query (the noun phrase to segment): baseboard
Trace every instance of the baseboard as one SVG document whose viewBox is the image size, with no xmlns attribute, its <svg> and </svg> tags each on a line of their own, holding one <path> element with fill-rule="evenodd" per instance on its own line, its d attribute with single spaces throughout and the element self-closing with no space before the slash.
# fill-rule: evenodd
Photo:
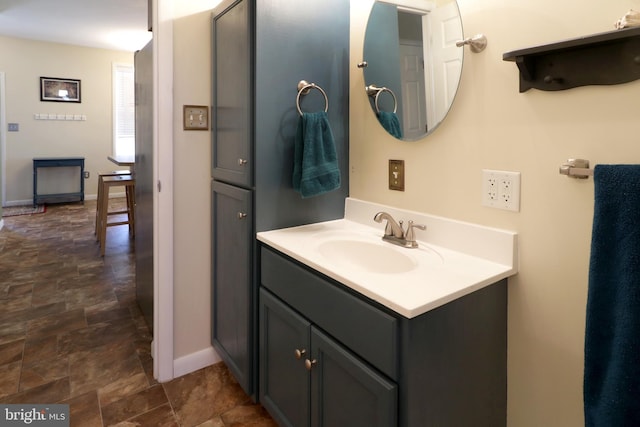
<svg viewBox="0 0 640 427">
<path fill-rule="evenodd" d="M 23 206 L 28 205 L 33 203 L 33 199 L 27 199 L 25 200 L 21 200 L 7 201 L 4 206 L 8 207 L 19 206 Z"/>
<path fill-rule="evenodd" d="M 179 358 L 174 360 L 174 378 L 176 378 L 222 361 L 222 360 L 212 346 L 208 348 L 204 349 Z"/>
</svg>

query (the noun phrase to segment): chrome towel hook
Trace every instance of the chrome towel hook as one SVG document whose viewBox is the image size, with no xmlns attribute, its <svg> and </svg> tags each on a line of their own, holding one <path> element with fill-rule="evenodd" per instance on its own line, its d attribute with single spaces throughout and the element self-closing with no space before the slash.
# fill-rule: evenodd
<svg viewBox="0 0 640 427">
<path fill-rule="evenodd" d="M 301 80 L 297 85 L 298 93 L 296 99 L 296 105 L 298 112 L 302 117 L 303 113 L 300 106 L 300 95 L 307 95 L 311 89 L 315 89 L 319 90 L 322 94 L 324 98 L 325 102 L 325 107 L 324 112 L 326 113 L 328 110 L 328 98 L 324 90 L 319 86 L 314 83 L 309 83 L 305 80 Z"/>
<path fill-rule="evenodd" d="M 475 36 L 456 42 L 456 47 L 461 47 L 465 45 L 469 45 L 472 52 L 477 53 L 482 52 L 486 48 L 487 44 L 487 38 L 482 34 L 476 34 Z"/>
</svg>

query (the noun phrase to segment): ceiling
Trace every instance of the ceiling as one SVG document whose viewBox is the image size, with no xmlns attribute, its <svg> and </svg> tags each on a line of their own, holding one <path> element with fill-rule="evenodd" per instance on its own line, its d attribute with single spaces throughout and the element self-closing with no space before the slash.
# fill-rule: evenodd
<svg viewBox="0 0 640 427">
<path fill-rule="evenodd" d="M 152 36 L 147 30 L 147 0 L 0 0 L 0 35 L 59 43 L 133 52 L 142 48 Z"/>
</svg>

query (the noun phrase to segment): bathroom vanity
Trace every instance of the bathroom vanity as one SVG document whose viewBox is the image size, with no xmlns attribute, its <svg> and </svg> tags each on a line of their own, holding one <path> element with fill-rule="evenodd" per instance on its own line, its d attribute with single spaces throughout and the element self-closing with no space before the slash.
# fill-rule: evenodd
<svg viewBox="0 0 640 427">
<path fill-rule="evenodd" d="M 259 398 L 280 425 L 305 426 L 449 426 L 506 425 L 507 277 L 516 273 L 516 234 L 391 208 L 348 198 L 345 219 L 259 233 L 261 266 L 260 289 Z M 427 225 L 427 231 L 418 231 L 419 250 L 405 249 L 382 242 L 383 226 L 372 222 L 377 210 L 387 210 L 395 217 Z"/>
</svg>

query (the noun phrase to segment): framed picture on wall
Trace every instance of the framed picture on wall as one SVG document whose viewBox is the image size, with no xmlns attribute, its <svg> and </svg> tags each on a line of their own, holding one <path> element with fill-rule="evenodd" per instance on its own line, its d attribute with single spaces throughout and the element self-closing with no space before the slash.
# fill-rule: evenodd
<svg viewBox="0 0 640 427">
<path fill-rule="evenodd" d="M 81 103 L 81 91 L 80 80 L 59 78 L 40 77 L 40 101 L 67 102 Z"/>
</svg>

